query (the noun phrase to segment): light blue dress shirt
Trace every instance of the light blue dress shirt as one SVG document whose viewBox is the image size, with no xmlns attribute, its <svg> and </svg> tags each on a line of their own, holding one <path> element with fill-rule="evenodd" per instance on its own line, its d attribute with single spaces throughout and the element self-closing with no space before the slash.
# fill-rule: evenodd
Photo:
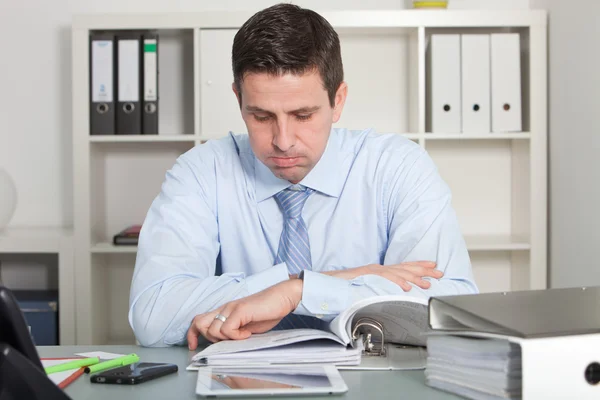
<svg viewBox="0 0 600 400">
<path fill-rule="evenodd" d="M 305 271 L 302 299 L 294 314 L 315 316 L 328 322 L 357 300 L 377 295 L 394 294 L 427 298 L 431 296 L 476 293 L 470 260 L 451 201 L 451 193 L 429 156 L 423 148 L 400 135 L 332 129 L 325 151 L 318 163 L 300 183 L 316 191 L 306 201 L 302 215 L 308 227 L 313 271 Z M 139 342 L 146 346 L 166 346 L 185 343 L 187 330 L 195 316 L 215 309 L 224 303 L 256 293 L 289 278 L 285 263 L 274 265 L 283 226 L 282 213 L 273 196 L 292 184 L 278 178 L 253 155 L 247 135 L 230 136 L 197 146 L 180 156 L 166 178 L 143 223 L 130 295 L 129 321 Z M 435 261 L 444 275 L 440 280 L 430 278 L 431 287 L 425 290 L 413 285 L 408 293 L 389 280 L 376 275 L 366 275 L 350 280 L 328 276 L 318 272 L 377 264 L 388 265 L 418 260 Z"/>
</svg>

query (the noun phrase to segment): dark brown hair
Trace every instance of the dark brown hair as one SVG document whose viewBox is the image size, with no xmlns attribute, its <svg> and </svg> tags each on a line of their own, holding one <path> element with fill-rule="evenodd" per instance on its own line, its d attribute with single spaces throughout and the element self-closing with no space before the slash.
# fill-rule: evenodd
<svg viewBox="0 0 600 400">
<path fill-rule="evenodd" d="M 335 95 L 343 79 L 343 67 L 339 39 L 336 32 L 326 19 L 315 12 L 295 5 L 282 3 L 270 7 L 258 12 L 245 22 L 235 36 L 232 49 L 232 67 L 236 89 L 241 93 L 241 84 L 246 73 L 268 73 L 276 76 L 288 73 L 299 75 L 316 70 L 320 75 L 328 95 L 331 106 L 335 105 Z"/>
</svg>

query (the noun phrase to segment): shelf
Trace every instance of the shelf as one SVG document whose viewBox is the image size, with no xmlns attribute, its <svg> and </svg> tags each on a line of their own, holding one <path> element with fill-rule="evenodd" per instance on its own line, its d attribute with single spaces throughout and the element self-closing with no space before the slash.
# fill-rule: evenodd
<svg viewBox="0 0 600 400">
<path fill-rule="evenodd" d="M 505 235 L 479 235 L 475 236 L 465 236 L 468 251 L 503 251 L 526 250 L 530 250 L 531 246 L 528 240 L 524 238 L 515 236 Z"/>
<path fill-rule="evenodd" d="M 137 253 L 137 246 L 133 245 L 121 245 L 117 246 L 113 244 L 104 242 L 105 243 L 97 243 L 91 247 L 91 252 L 94 253 L 116 254 L 123 253 Z"/>
<path fill-rule="evenodd" d="M 528 139 L 532 138 L 530 132 L 518 132 L 516 133 L 487 133 L 477 134 L 455 133 L 425 133 L 423 137 L 427 140 L 461 140 L 472 139 L 476 140 L 485 139 L 491 140 L 508 139 Z"/>
<path fill-rule="evenodd" d="M 404 134 L 400 134 L 404 137 L 410 140 L 419 140 L 421 136 L 421 134 L 415 133 L 408 133 Z"/>
<path fill-rule="evenodd" d="M 63 245 L 63 241 L 72 237 L 72 229 L 68 228 L 36 227 L 17 227 L 10 228 L 0 231 L 0 253 L 59 253 Z"/>
<path fill-rule="evenodd" d="M 331 11 L 323 14 L 339 33 L 345 78 L 352 94 L 348 98 L 341 118 L 333 126 L 352 130 L 371 129 L 379 134 L 401 135 L 408 145 L 424 147 L 452 194 L 452 204 L 463 232 L 478 286 L 486 291 L 546 288 L 547 282 L 547 109 L 546 15 L 543 11 L 449 10 L 439 13 L 425 10 L 363 10 L 357 11 Z M 141 222 L 164 183 L 166 175 L 183 153 L 204 142 L 247 131 L 231 88 L 231 46 L 237 30 L 254 12 L 206 12 L 194 13 L 140 13 L 76 16 L 71 27 L 73 165 L 82 166 L 73 170 L 73 218 L 77 231 L 73 237 L 73 262 L 78 271 L 68 286 L 76 292 L 76 330 L 78 342 L 93 345 L 135 344 L 128 321 L 128 299 L 138 245 L 112 245 L 112 236 L 127 226 Z M 491 125 L 472 133 L 431 132 L 429 107 L 431 80 L 428 73 L 430 36 L 435 33 L 488 34 L 500 32 L 521 34 L 522 132 L 490 132 Z M 158 135 L 89 135 L 90 32 L 117 30 L 157 30 L 160 40 L 158 55 L 160 106 Z M 386 61 L 375 66 L 363 63 L 365 59 Z M 7 243 L 0 232 L 0 249 Z"/>
<path fill-rule="evenodd" d="M 465 236 L 468 251 L 501 251 L 524 250 L 529 250 L 531 247 L 530 243 L 524 238 L 516 237 L 505 235 L 480 235 L 475 236 Z M 117 253 L 137 253 L 137 246 L 118 246 L 108 243 L 98 243 L 91 247 L 91 253 L 119 254 Z"/>
<path fill-rule="evenodd" d="M 89 137 L 89 141 L 93 143 L 106 143 L 129 142 L 192 142 L 200 138 L 190 134 L 188 135 L 93 135 Z"/>
</svg>

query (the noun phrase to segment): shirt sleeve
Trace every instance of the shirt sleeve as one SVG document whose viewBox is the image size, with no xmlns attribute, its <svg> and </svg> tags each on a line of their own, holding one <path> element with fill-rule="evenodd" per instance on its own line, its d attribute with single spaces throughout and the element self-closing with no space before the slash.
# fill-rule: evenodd
<svg viewBox="0 0 600 400">
<path fill-rule="evenodd" d="M 187 331 L 191 322 L 196 315 L 211 311 L 227 302 L 250 295 L 289 278 L 285 264 L 280 264 L 248 277 L 242 272 L 215 276 L 218 255 L 220 247 L 216 214 L 216 200 L 209 195 L 215 193 L 214 157 L 207 145 L 191 150 L 193 157 L 188 152 L 179 158 L 172 169 L 168 171 L 160 192 L 153 202 L 144 221 L 140 235 L 136 263 L 131 286 L 128 319 L 137 339 L 144 346 L 164 347 L 175 344 L 185 344 Z"/>
<path fill-rule="evenodd" d="M 432 160 L 424 150 L 418 149 L 412 157 L 406 157 L 402 163 L 410 162 L 410 167 L 400 167 L 390 160 L 385 169 L 394 172 L 389 180 L 382 181 L 382 205 L 388 226 L 388 245 L 385 255 L 383 265 L 389 265 L 412 261 L 433 261 L 437 263 L 437 268 L 445 273 L 441 279 L 425 278 L 431 282 L 430 289 L 423 289 L 411 283 L 411 291 L 405 292 L 401 287 L 386 279 L 376 275 L 365 275 L 349 281 L 314 272 L 305 272 L 302 301 L 294 312 L 303 315 L 310 315 L 329 320 L 358 300 L 373 296 L 393 294 L 427 299 L 432 296 L 466 294 L 479 292 L 474 279 L 469 255 L 454 211 L 451 204 L 451 193 L 449 188 L 440 176 Z"/>
</svg>

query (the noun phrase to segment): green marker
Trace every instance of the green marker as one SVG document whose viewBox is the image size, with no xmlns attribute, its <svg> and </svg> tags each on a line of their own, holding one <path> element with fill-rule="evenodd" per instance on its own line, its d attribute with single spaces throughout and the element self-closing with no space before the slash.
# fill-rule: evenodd
<svg viewBox="0 0 600 400">
<path fill-rule="evenodd" d="M 46 374 L 50 374 L 79 368 L 88 366 L 99 363 L 99 357 L 94 357 L 92 358 L 88 358 L 80 359 L 44 368 L 46 373 Z"/>
<path fill-rule="evenodd" d="M 133 353 L 128 355 L 120 357 L 110 360 L 96 364 L 90 366 L 85 368 L 85 373 L 92 373 L 108 369 L 129 365 L 135 363 L 139 361 L 139 356 Z"/>
</svg>

